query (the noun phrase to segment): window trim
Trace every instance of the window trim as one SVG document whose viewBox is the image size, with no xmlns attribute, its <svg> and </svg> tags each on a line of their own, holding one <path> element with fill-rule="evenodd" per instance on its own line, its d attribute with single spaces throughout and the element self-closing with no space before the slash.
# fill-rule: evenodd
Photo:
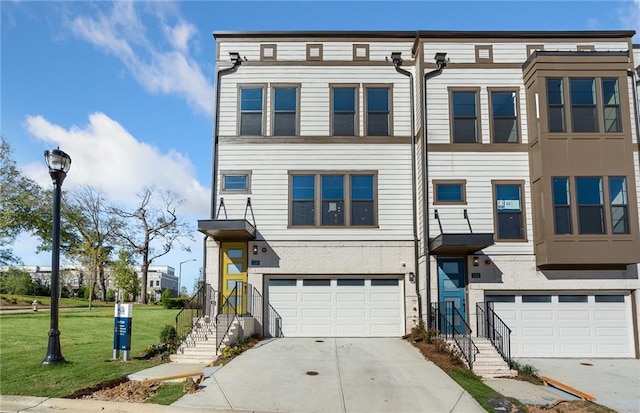
<svg viewBox="0 0 640 413">
<path fill-rule="evenodd" d="M 574 183 L 571 176 L 564 175 L 550 177 L 552 210 L 553 216 L 553 236 L 571 236 L 575 235 L 574 210 L 574 205 L 576 200 L 574 192 Z M 569 187 L 568 192 L 567 204 L 565 205 L 556 203 L 554 184 L 554 179 L 566 179 Z M 556 208 L 559 207 L 567 208 L 569 212 L 569 232 L 565 233 L 560 233 L 556 232 L 557 220 Z"/>
<path fill-rule="evenodd" d="M 242 84 L 237 84 L 236 89 L 237 98 L 236 125 L 236 136 L 265 136 L 266 126 L 266 111 L 265 111 L 267 100 L 267 83 L 244 83 Z M 261 112 L 262 116 L 261 129 L 261 134 L 257 135 L 241 135 L 242 119 L 242 89 L 258 89 L 262 89 L 262 108 Z"/>
<path fill-rule="evenodd" d="M 528 242 L 528 230 L 526 209 L 525 188 L 525 180 L 491 180 L 492 188 L 492 208 L 494 232 L 495 236 L 494 237 L 496 242 L 509 242 L 524 243 Z M 507 239 L 499 238 L 498 225 L 498 212 L 496 207 L 497 195 L 497 185 L 520 185 L 520 197 L 522 220 L 521 218 L 522 226 L 522 239 Z"/>
<path fill-rule="evenodd" d="M 394 136 L 393 119 L 394 119 L 393 106 L 393 83 L 362 83 L 363 97 L 363 123 L 364 135 L 368 137 L 369 136 L 367 128 L 368 118 L 368 107 L 367 90 L 370 88 L 374 89 L 379 88 L 388 88 L 388 131 L 387 135 L 372 135 L 373 138 L 381 138 Z"/>
<path fill-rule="evenodd" d="M 370 45 L 368 44 L 358 43 L 354 43 L 352 46 L 352 57 L 353 61 L 369 61 L 370 59 Z M 357 50 L 362 48 L 362 49 L 365 49 L 365 56 L 358 56 Z"/>
<path fill-rule="evenodd" d="M 360 84 L 356 83 L 329 83 L 329 111 L 330 113 L 329 136 L 347 136 L 352 137 L 349 135 L 333 135 L 334 111 L 333 107 L 334 99 L 334 89 L 347 88 L 354 88 L 354 103 L 355 107 L 354 122 L 354 133 L 353 137 L 361 136 L 360 133 Z"/>
<path fill-rule="evenodd" d="M 582 76 L 577 77 L 573 76 L 569 76 L 567 81 L 569 98 L 568 102 L 569 114 L 570 119 L 569 123 L 571 127 L 570 129 L 566 129 L 565 133 L 578 134 L 599 134 L 604 127 L 602 124 L 603 111 L 604 107 L 602 100 L 601 81 L 602 77 L 592 76 L 594 77 Z M 576 131 L 574 123 L 574 107 L 580 107 L 584 108 L 592 106 L 585 104 L 573 104 L 573 95 L 572 80 L 589 80 L 589 79 L 593 81 L 593 86 L 595 94 L 595 101 L 593 105 L 594 115 L 596 126 L 595 131 Z"/>
<path fill-rule="evenodd" d="M 370 170 L 347 171 L 343 170 L 288 170 L 288 202 L 287 206 L 288 222 L 287 228 L 292 229 L 370 229 L 379 227 L 379 208 L 378 171 Z M 322 225 L 322 208 L 321 185 L 321 177 L 324 175 L 342 175 L 344 179 L 344 225 Z M 351 181 L 350 177 L 354 175 L 369 175 L 373 176 L 373 193 L 374 223 L 371 225 L 352 225 L 351 218 Z M 315 212 L 314 219 L 315 225 L 293 225 L 292 218 L 293 187 L 292 186 L 294 175 L 314 175 L 314 206 Z"/>
<path fill-rule="evenodd" d="M 433 192 L 433 205 L 467 205 L 466 188 L 467 179 L 462 179 L 460 180 L 432 180 Z M 438 190 L 437 192 L 438 185 L 461 185 L 462 201 L 448 201 L 444 200 L 442 201 L 438 199 Z"/>
<path fill-rule="evenodd" d="M 306 60 L 309 61 L 322 61 L 323 59 L 323 44 L 321 43 L 308 43 L 306 46 Z M 311 54 L 311 50 L 313 49 L 318 49 L 318 56 L 312 56 Z"/>
<path fill-rule="evenodd" d="M 478 63 L 493 63 L 493 45 L 475 45 L 475 62 Z M 480 52 L 482 51 L 487 51 L 489 57 L 485 58 L 480 57 Z"/>
<path fill-rule="evenodd" d="M 237 194 L 251 194 L 251 178 L 252 170 L 221 170 L 219 174 L 220 176 L 220 193 Z M 232 175 L 236 176 L 241 175 L 245 175 L 247 178 L 247 189 L 241 190 L 225 189 L 224 185 L 225 181 L 225 176 Z"/>
<path fill-rule="evenodd" d="M 550 134 L 567 134 L 572 126 L 570 123 L 570 116 L 567 116 L 567 103 L 570 98 L 567 91 L 568 87 L 566 81 L 567 77 L 563 76 L 550 76 L 544 78 L 544 88 L 543 90 L 545 102 L 546 127 L 543 130 Z M 563 131 L 551 131 L 550 124 L 551 120 L 550 115 L 550 110 L 551 104 L 549 98 L 549 90 L 548 81 L 552 79 L 558 79 L 561 81 L 562 91 L 562 104 L 561 104 L 563 119 Z M 554 106 L 560 107 L 559 103 Z"/>
<path fill-rule="evenodd" d="M 481 104 L 481 87 L 448 87 L 449 109 L 449 127 L 450 143 L 458 145 L 459 144 L 482 144 L 482 119 L 480 102 Z M 454 121 L 453 94 L 457 92 L 476 92 L 476 142 L 456 142 L 454 134 Z"/>
<path fill-rule="evenodd" d="M 521 118 L 520 97 L 520 87 L 488 87 L 487 90 L 489 109 L 489 127 L 490 143 L 507 144 L 509 145 L 522 143 Z M 492 93 L 494 92 L 508 92 L 515 93 L 516 97 L 515 111 L 515 115 L 517 135 L 517 142 L 495 142 L 494 119 Z"/>
<path fill-rule="evenodd" d="M 612 176 L 606 176 L 606 181 L 603 177 L 603 188 L 606 182 L 606 188 L 605 201 L 607 202 L 608 212 L 605 209 L 605 219 L 608 214 L 609 224 L 611 228 L 611 236 L 630 235 L 631 233 L 631 228 L 629 202 L 630 195 L 629 190 L 629 181 L 627 176 L 622 176 L 614 175 Z M 626 198 L 626 204 L 614 204 L 611 195 L 611 178 L 620 178 L 624 179 L 624 190 Z M 613 207 L 621 207 L 625 208 L 625 224 L 626 232 L 614 232 Z"/>
<path fill-rule="evenodd" d="M 260 61 L 276 61 L 277 59 L 277 44 L 273 43 L 271 44 L 261 44 L 260 47 Z M 265 53 L 266 49 L 270 49 L 274 50 L 272 56 L 267 56 Z"/>
<path fill-rule="evenodd" d="M 602 119 L 602 133 L 609 135 L 609 134 L 622 133 L 624 129 L 623 127 L 622 104 L 622 96 L 620 80 L 618 77 L 599 77 L 600 82 L 599 82 L 602 104 L 600 108 Z M 606 104 L 605 100 L 604 91 L 604 84 L 605 80 L 615 80 L 617 85 L 618 98 L 619 102 L 617 105 L 610 105 Z M 606 131 L 606 109 L 612 107 L 617 108 L 617 120 L 620 130 L 614 131 Z"/>
<path fill-rule="evenodd" d="M 300 136 L 300 117 L 301 87 L 301 83 L 271 83 L 269 86 L 270 97 L 269 98 L 271 104 L 269 109 L 270 117 L 270 123 L 269 128 L 270 132 L 269 136 L 278 137 Z M 275 89 L 285 89 L 287 88 L 295 88 L 296 94 L 295 124 L 295 135 L 275 135 L 275 117 L 276 113 L 275 106 Z"/>
<path fill-rule="evenodd" d="M 609 225 L 611 222 L 611 216 L 609 194 L 609 181 L 607 175 L 577 175 L 573 177 L 575 192 L 571 195 L 575 197 L 576 219 L 577 226 L 576 229 L 576 235 L 583 237 L 600 237 L 613 235 L 610 231 Z M 580 205 L 578 194 L 578 178 L 600 178 L 602 204 L 592 204 Z M 595 207 L 600 206 L 602 211 L 602 219 L 601 223 L 603 232 L 599 233 L 582 233 L 581 227 L 580 206 L 587 207 Z"/>
</svg>

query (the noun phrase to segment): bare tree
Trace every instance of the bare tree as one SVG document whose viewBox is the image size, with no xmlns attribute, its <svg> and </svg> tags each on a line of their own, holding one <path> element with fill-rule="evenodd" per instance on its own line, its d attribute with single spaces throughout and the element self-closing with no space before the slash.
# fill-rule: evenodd
<svg viewBox="0 0 640 413">
<path fill-rule="evenodd" d="M 147 304 L 148 300 L 146 292 L 149 266 L 158 258 L 170 252 L 177 242 L 185 250 L 189 252 L 189 248 L 180 243 L 182 239 L 193 239 L 191 227 L 181 219 L 177 212 L 178 207 L 182 205 L 184 200 L 177 197 L 177 194 L 170 191 L 160 192 L 154 187 L 145 187 L 138 195 L 138 206 L 133 212 L 120 208 L 114 208 L 114 213 L 126 221 L 126 225 L 119 229 L 118 235 L 127 247 L 142 257 L 142 293 L 143 303 Z"/>
</svg>

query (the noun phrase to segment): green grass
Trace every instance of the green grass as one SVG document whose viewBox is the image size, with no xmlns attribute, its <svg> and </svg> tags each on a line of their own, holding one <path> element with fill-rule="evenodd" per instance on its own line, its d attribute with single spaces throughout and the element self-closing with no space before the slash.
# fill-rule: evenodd
<svg viewBox="0 0 640 413">
<path fill-rule="evenodd" d="M 150 403 L 164 405 L 170 405 L 176 401 L 184 395 L 184 389 L 183 391 L 184 383 L 163 383 L 158 389 L 156 394 L 145 401 L 146 403 Z"/>
<path fill-rule="evenodd" d="M 21 295 L 1 294 L 0 298 L 11 302 L 15 300 L 16 304 L 22 306 L 30 306 L 34 299 L 38 301 L 40 305 L 46 306 L 50 306 L 50 296 L 27 296 Z M 81 298 L 61 298 L 60 300 L 59 307 L 71 307 L 75 308 L 80 307 L 88 307 L 89 303 L 87 299 Z M 114 303 L 109 303 L 96 300 L 92 300 L 92 306 L 97 307 L 109 307 L 113 309 Z"/>
<path fill-rule="evenodd" d="M 493 412 L 495 410 L 488 401 L 489 399 L 500 398 L 505 398 L 502 395 L 487 385 L 477 376 L 471 370 L 453 370 L 448 373 L 452 378 L 478 402 L 483 408 L 489 412 Z"/>
<path fill-rule="evenodd" d="M 61 351 L 68 363 L 54 366 L 41 366 L 47 352 L 48 336 L 50 317 L 49 312 L 0 315 L 0 394 L 63 397 L 90 386 L 159 364 L 159 362 L 132 360 L 128 362 L 112 361 L 114 314 L 113 308 L 77 309 L 60 312 L 59 323 Z M 135 357 L 141 354 L 148 345 L 158 343 L 161 330 L 167 324 L 173 324 L 178 310 L 167 310 L 161 307 L 143 306 L 135 306 L 133 311 L 131 356 Z"/>
</svg>

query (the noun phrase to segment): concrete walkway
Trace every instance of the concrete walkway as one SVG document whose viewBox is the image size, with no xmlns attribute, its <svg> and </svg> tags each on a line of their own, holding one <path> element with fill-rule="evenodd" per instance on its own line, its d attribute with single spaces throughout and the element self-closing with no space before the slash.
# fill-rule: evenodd
<svg viewBox="0 0 640 413">
<path fill-rule="evenodd" d="M 327 338 L 323 339 L 301 338 L 283 338 L 267 342 L 246 352 L 219 370 L 210 378 L 205 380 L 199 392 L 186 395 L 171 406 L 185 408 L 207 407 L 214 409 L 222 409 L 311 413 L 320 412 L 454 412 L 464 413 L 484 412 L 481 406 L 446 374 L 431 362 L 425 360 L 418 350 L 405 341 L 398 338 Z"/>
</svg>

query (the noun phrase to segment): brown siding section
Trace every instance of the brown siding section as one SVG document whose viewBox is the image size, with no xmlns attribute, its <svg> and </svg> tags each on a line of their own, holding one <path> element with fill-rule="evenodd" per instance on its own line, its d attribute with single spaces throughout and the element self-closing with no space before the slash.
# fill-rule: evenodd
<svg viewBox="0 0 640 413">
<path fill-rule="evenodd" d="M 638 218 L 638 202 L 635 191 L 635 178 L 632 152 L 631 125 L 628 114 L 631 98 L 628 94 L 628 57 L 607 55 L 590 52 L 577 52 L 573 55 L 554 55 L 550 53 L 533 57 L 523 70 L 527 99 L 529 103 L 527 108 L 535 254 L 537 266 L 544 269 L 555 268 L 618 268 L 627 264 L 640 262 L 640 240 Z M 622 132 L 608 133 L 603 130 L 602 90 L 597 86 L 598 133 L 572 133 L 570 92 L 566 80 L 573 77 L 595 78 L 597 83 L 603 78 L 618 78 L 621 106 Z M 576 203 L 575 176 L 601 176 L 603 180 L 605 234 L 579 234 Z M 612 176 L 626 176 L 630 234 L 611 234 L 611 213 L 608 203 L 608 186 L 607 179 Z M 552 177 L 569 177 L 571 187 L 571 234 L 555 234 Z M 550 133 L 548 125 L 546 78 L 565 78 L 564 104 L 566 128 L 566 133 Z"/>
</svg>

